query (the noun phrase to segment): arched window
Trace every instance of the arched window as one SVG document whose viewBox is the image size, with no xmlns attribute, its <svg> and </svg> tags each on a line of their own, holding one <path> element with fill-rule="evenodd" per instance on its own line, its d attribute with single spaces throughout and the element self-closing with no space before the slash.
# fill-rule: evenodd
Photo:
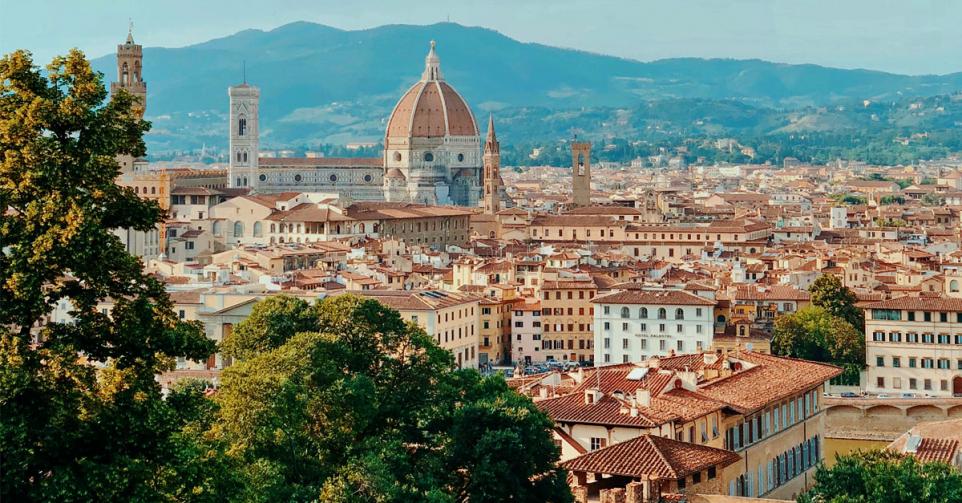
<svg viewBox="0 0 962 503">
<path fill-rule="evenodd" d="M 360 223 L 358 226 L 358 232 L 361 233 L 365 233 L 365 230 L 366 228 L 364 223 Z"/>
<path fill-rule="evenodd" d="M 649 315 L 647 308 L 643 307 L 641 307 L 639 313 L 639 317 L 643 319 L 647 319 Z"/>
<path fill-rule="evenodd" d="M 243 162 L 245 162 L 245 164 L 248 160 L 248 154 L 247 152 L 243 152 L 242 157 Z"/>
<path fill-rule="evenodd" d="M 256 237 L 262 237 L 262 223 L 258 221 L 254 223 L 253 228 L 253 236 Z"/>
<path fill-rule="evenodd" d="M 275 233 L 276 231 L 276 227 L 274 223 L 270 224 L 270 233 Z"/>
<path fill-rule="evenodd" d="M 122 86 L 126 86 L 130 83 L 129 80 L 129 69 L 127 64 L 126 62 L 122 64 L 120 79 Z"/>
<path fill-rule="evenodd" d="M 658 313 L 658 319 L 666 319 L 667 317 L 667 312 L 665 308 L 659 308 Z"/>
<path fill-rule="evenodd" d="M 684 310 L 681 308 L 677 308 L 675 312 L 675 319 L 678 320 L 683 320 L 684 318 Z"/>
<path fill-rule="evenodd" d="M 247 127 L 246 118 L 241 118 L 239 119 L 238 124 L 238 135 L 243 137 L 246 133 Z"/>
<path fill-rule="evenodd" d="M 221 222 L 219 220 L 215 220 L 212 226 L 213 234 L 218 236 L 221 234 L 222 230 Z"/>
<path fill-rule="evenodd" d="M 241 237 L 243 234 L 244 228 L 243 223 L 238 221 L 234 223 L 233 233 L 235 237 Z"/>
<path fill-rule="evenodd" d="M 621 317 L 622 318 L 628 318 L 630 317 L 629 308 L 627 307 L 622 307 L 620 311 Z"/>
</svg>

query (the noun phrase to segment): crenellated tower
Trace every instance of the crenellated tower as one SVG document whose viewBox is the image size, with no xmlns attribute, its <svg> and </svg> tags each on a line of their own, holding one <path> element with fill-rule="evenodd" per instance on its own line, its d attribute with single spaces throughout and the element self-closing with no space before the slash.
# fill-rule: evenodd
<svg viewBox="0 0 962 503">
<path fill-rule="evenodd" d="M 136 99 L 132 110 L 139 118 L 143 118 L 146 105 L 147 87 L 142 75 L 142 65 L 143 61 L 142 46 L 135 43 L 132 34 L 132 23 L 128 30 L 128 35 L 125 43 L 117 45 L 117 80 L 111 83 L 110 92 L 112 96 L 123 90 L 131 94 Z M 134 169 L 135 158 L 128 155 L 120 155 L 117 160 L 120 165 L 122 176 L 131 173 Z"/>
<path fill-rule="evenodd" d="M 591 144 L 587 142 L 574 142 L 571 144 L 572 154 L 572 181 L 573 195 L 572 202 L 575 207 L 582 207 L 590 205 L 590 156 Z"/>
</svg>

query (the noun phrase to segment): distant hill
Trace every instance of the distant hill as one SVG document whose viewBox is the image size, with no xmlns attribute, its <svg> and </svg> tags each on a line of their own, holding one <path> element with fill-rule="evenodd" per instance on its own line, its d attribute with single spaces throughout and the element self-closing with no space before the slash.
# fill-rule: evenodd
<svg viewBox="0 0 962 503">
<path fill-rule="evenodd" d="M 240 82 L 245 60 L 247 81 L 261 88 L 262 131 L 266 146 L 379 139 L 388 113 L 405 88 L 419 78 L 429 40 L 437 40 L 444 75 L 465 97 L 476 112 L 533 106 L 557 111 L 604 107 L 639 109 L 648 100 L 735 100 L 754 107 L 789 109 L 868 100 L 895 100 L 901 97 L 948 94 L 962 89 L 962 73 L 939 76 L 906 76 L 866 70 L 844 70 L 811 65 L 784 65 L 757 60 L 675 59 L 644 62 L 517 41 L 492 30 L 444 23 L 425 26 L 391 25 L 365 30 L 349 31 L 300 21 L 270 31 L 246 30 L 230 36 L 182 48 L 145 48 L 145 76 L 149 88 L 148 116 L 155 124 L 149 140 L 152 150 L 196 148 L 202 143 L 221 147 L 227 141 L 223 133 L 227 103 L 226 86 Z M 93 60 L 94 67 L 111 79 L 116 75 L 113 54 Z"/>
</svg>

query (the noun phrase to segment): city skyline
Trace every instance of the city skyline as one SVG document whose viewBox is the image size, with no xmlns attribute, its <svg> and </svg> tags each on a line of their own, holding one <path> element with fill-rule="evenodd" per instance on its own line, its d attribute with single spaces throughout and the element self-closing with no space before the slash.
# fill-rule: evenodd
<svg viewBox="0 0 962 503">
<path fill-rule="evenodd" d="M 363 7 L 329 2 L 307 5 L 287 0 L 269 6 L 253 2 L 224 2 L 219 0 L 189 7 L 194 15 L 184 16 L 187 3 L 141 4 L 130 2 L 109 2 L 110 8 L 89 8 L 91 4 L 108 4 L 101 1 L 78 4 L 58 1 L 4 5 L 9 14 L 0 23 L 0 51 L 5 53 L 21 47 L 33 51 L 37 64 L 46 64 L 54 56 L 76 46 L 93 58 L 114 52 L 117 35 L 132 19 L 137 40 L 150 47 L 182 47 L 229 35 L 247 29 L 269 30 L 294 21 L 315 22 L 347 30 L 367 29 L 387 24 L 430 24 L 447 21 L 490 28 L 519 40 L 646 61 L 680 57 L 756 59 L 793 64 L 807 63 L 840 68 L 863 68 L 903 74 L 944 74 L 962 71 L 953 54 L 962 43 L 962 33 L 953 29 L 953 21 L 962 17 L 962 5 L 930 1 L 912 3 L 852 1 L 840 5 L 822 0 L 802 2 L 744 0 L 722 4 L 700 0 L 688 2 L 683 10 L 669 2 L 577 1 L 558 4 L 527 2 L 521 6 L 498 0 L 481 5 L 472 1 L 454 4 L 431 1 L 401 8 L 394 2 L 379 0 L 363 2 Z M 15 20 L 38 17 L 45 19 L 43 30 Z"/>
</svg>

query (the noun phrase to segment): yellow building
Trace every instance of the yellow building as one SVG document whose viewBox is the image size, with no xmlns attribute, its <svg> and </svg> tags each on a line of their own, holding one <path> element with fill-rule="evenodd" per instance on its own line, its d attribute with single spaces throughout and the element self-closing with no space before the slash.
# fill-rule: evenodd
<svg viewBox="0 0 962 503">
<path fill-rule="evenodd" d="M 594 307 L 591 301 L 597 295 L 597 286 L 592 280 L 561 280 L 559 281 L 545 281 L 541 288 L 542 304 L 542 349 L 544 358 L 549 361 L 592 361 L 594 357 L 593 329 Z"/>
<path fill-rule="evenodd" d="M 576 471 L 580 466 L 585 476 L 575 476 L 575 485 L 586 488 L 589 498 L 604 489 L 640 482 L 663 494 L 703 492 L 741 496 L 791 499 L 812 484 L 812 471 L 823 456 L 822 442 L 825 429 L 822 396 L 824 383 L 841 372 L 839 368 L 828 365 L 749 352 L 725 354 L 701 353 L 654 359 L 642 363 L 613 365 L 571 375 L 576 383 L 571 393 L 536 400 L 537 405 L 555 421 L 554 436 L 561 449 L 563 466 Z M 717 457 L 718 462 L 653 478 L 620 473 L 600 462 L 593 471 L 575 461 L 583 456 L 618 449 L 618 445 L 646 435 L 667 438 L 676 442 L 657 442 L 652 450 L 701 450 Z M 720 456 L 717 449 L 731 455 Z M 610 474 L 600 479 L 594 474 Z"/>
</svg>

